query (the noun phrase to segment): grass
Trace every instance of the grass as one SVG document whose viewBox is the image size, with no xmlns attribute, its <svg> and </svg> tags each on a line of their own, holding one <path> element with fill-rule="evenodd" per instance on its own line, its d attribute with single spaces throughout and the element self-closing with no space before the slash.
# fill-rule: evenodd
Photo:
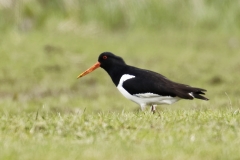
<svg viewBox="0 0 240 160">
<path fill-rule="evenodd" d="M 237 1 L 193 1 L 201 3 L 199 10 L 192 8 L 193 2 L 186 1 L 186 5 L 177 1 L 161 1 L 161 5 L 157 5 L 157 1 L 142 1 L 137 5 L 132 1 L 119 5 L 117 1 L 111 3 L 112 14 L 106 16 L 109 6 L 99 2 L 95 5 L 86 1 L 84 10 L 80 10 L 78 5 L 72 9 L 62 0 L 56 5 L 54 0 L 49 3 L 37 5 L 45 1 L 25 1 L 19 6 L 0 8 L 0 16 L 4 17 L 0 23 L 1 30 L 0 47 L 0 159 L 119 159 L 239 159 L 240 130 L 239 91 L 240 68 L 239 61 L 240 57 L 239 50 L 240 46 Z M 109 77 L 101 68 L 77 81 L 76 77 L 96 62 L 99 54 L 104 51 L 110 51 L 124 58 L 128 64 L 158 72 L 175 81 L 207 89 L 207 96 L 211 101 L 196 100 L 192 101 L 182 100 L 170 106 L 164 105 L 157 108 L 158 112 L 154 115 L 150 113 L 149 109 L 144 112 L 139 111 L 140 107 L 126 99 L 119 93 Z M 145 12 L 141 12 L 144 6 L 151 9 Z M 132 5 L 136 6 L 134 10 L 129 10 Z M 46 10 L 42 11 L 44 4 Z M 173 14 L 176 9 L 177 16 Z"/>
<path fill-rule="evenodd" d="M 63 114 L 65 115 L 50 113 L 43 110 L 36 113 L 13 115 L 1 114 L 1 127 L 2 141 L 1 150 L 2 154 L 0 155 L 1 159 L 96 159 L 204 159 L 239 159 L 238 149 L 239 142 L 239 114 L 239 110 L 234 111 L 228 110 L 217 111 L 211 110 L 168 110 L 162 111 L 155 115 L 148 112 L 144 113 L 120 112 L 121 113 L 111 112 L 92 114 L 87 114 L 83 112 L 79 112 L 72 114 Z"/>
<path fill-rule="evenodd" d="M 49 28 L 53 29 L 58 25 L 64 25 L 68 29 L 78 30 L 80 26 L 95 27 L 113 31 L 120 30 L 125 30 L 137 28 L 151 28 L 155 30 L 160 30 L 168 28 L 178 29 L 177 30 L 195 27 L 199 29 L 230 31 L 237 31 L 240 26 L 240 21 L 239 0 L 233 0 L 232 1 L 224 0 L 217 1 L 211 0 L 197 0 L 193 1 L 189 0 L 185 1 L 171 0 L 172 1 L 162 0 L 143 0 L 139 1 L 131 0 L 111 1 L 107 0 L 90 1 L 78 0 L 50 0 L 52 1 L 40 0 L 31 1 L 23 0 L 19 1 L 7 0 L 0 0 L 0 14 L 2 18 L 0 22 L 0 29 L 4 30 L 15 27 L 23 31 L 27 31 L 33 29 Z"/>
<path fill-rule="evenodd" d="M 71 114 L 57 114 L 40 111 L 28 114 L 24 113 L 20 115 L 11 115 L 1 114 L 1 138 L 3 142 L 0 146 L 2 154 L 0 156 L 1 159 L 93 159 L 239 159 L 238 151 L 240 131 L 239 120 L 240 122 L 240 110 L 233 111 L 229 110 L 181 110 L 169 110 L 161 111 L 155 115 L 148 112 L 144 113 L 122 112 L 118 113 L 114 112 L 109 112 L 94 114 L 87 114 L 84 112 L 79 112 Z"/>
</svg>

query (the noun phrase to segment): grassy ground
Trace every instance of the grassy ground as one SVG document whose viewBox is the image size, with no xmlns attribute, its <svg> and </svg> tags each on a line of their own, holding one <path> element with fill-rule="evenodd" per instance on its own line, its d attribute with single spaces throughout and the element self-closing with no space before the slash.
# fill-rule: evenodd
<svg viewBox="0 0 240 160">
<path fill-rule="evenodd" d="M 240 104 L 239 93 L 240 65 L 239 61 L 240 37 L 238 16 L 237 1 L 226 2 L 222 1 L 189 1 L 185 4 L 178 1 L 161 1 L 161 6 L 155 1 L 148 2 L 143 0 L 137 5 L 132 1 L 127 6 L 126 1 L 120 1 L 109 6 L 104 3 L 95 4 L 84 2 L 86 7 L 82 10 L 78 7 L 71 9 L 71 4 L 61 4 L 54 0 L 49 4 L 45 1 L 25 1 L 21 6 L 17 3 L 4 8 L 0 7 L 0 14 L 3 18 L 0 22 L 0 134 L 0 159 L 137 159 L 240 159 L 239 147 L 240 141 Z M 175 81 L 207 89 L 207 96 L 211 101 L 196 100 L 192 101 L 182 100 L 170 106 L 164 105 L 157 108 L 158 112 L 153 115 L 149 111 L 141 112 L 139 106 L 124 98 L 118 91 L 104 70 L 100 69 L 80 79 L 76 79 L 79 73 L 84 71 L 96 62 L 99 54 L 104 51 L 110 51 L 124 58 L 127 63 L 138 67 L 156 71 Z M 131 5 L 135 6 L 135 10 L 130 10 Z M 44 2 L 40 8 L 38 2 Z M 9 1 L 0 0 L 1 4 Z M 109 8 L 114 10 L 109 14 Z M 65 10 L 58 10 L 64 6 Z M 121 27 L 115 24 L 123 24 Z M 102 16 L 95 16 L 101 13 Z M 62 0 L 61 2 L 71 2 Z"/>
<path fill-rule="evenodd" d="M 240 114 L 239 110 L 234 111 L 228 110 L 206 110 L 196 109 L 188 110 L 184 109 L 175 111 L 169 109 L 160 112 L 155 115 L 149 113 L 117 112 L 104 112 L 96 114 L 83 113 L 67 114 L 60 114 L 44 112 L 28 113 L 22 113 L 18 115 L 4 114 L 1 115 L 1 143 L 0 145 L 1 151 L 0 159 L 83 159 L 200 159 L 239 159 L 239 147 L 240 128 L 239 124 L 240 118 Z"/>
</svg>

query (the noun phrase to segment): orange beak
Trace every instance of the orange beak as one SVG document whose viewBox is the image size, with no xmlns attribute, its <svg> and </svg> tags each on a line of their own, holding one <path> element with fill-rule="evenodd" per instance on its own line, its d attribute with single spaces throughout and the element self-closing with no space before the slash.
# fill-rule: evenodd
<svg viewBox="0 0 240 160">
<path fill-rule="evenodd" d="M 98 62 L 96 63 L 91 67 L 79 75 L 77 78 L 80 78 L 90 73 L 96 69 L 100 67 L 100 63 Z"/>
</svg>

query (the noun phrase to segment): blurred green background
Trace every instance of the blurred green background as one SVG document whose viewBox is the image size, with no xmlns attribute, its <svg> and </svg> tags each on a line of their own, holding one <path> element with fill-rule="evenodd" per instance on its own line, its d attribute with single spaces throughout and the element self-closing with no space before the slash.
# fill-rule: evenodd
<svg viewBox="0 0 240 160">
<path fill-rule="evenodd" d="M 7 112 L 22 112 L 35 111 L 42 108 L 53 111 L 67 113 L 85 109 L 90 112 L 128 110 L 132 111 L 139 108 L 136 104 L 130 102 L 118 93 L 109 76 L 101 68 L 78 81 L 75 77 L 96 62 L 99 54 L 104 51 L 110 51 L 124 58 L 128 64 L 158 72 L 175 81 L 207 89 L 207 97 L 211 100 L 207 103 L 200 101 L 181 101 L 170 108 L 185 107 L 198 107 L 215 108 L 239 106 L 240 101 L 238 97 L 240 93 L 239 89 L 240 67 L 239 58 L 240 40 L 239 36 L 240 20 L 240 2 L 236 0 L 188 0 L 184 1 L 174 0 L 120 0 L 116 1 L 104 0 L 18 0 L 0 0 L 0 72 L 0 110 Z"/>
<path fill-rule="evenodd" d="M 83 27 L 92 27 L 95 31 L 98 27 L 99 31 L 102 29 L 115 32 L 118 30 L 133 30 L 141 28 L 145 30 L 155 30 L 157 31 L 169 28 L 177 30 L 194 28 L 208 31 L 212 30 L 231 31 L 237 31 L 240 26 L 240 21 L 239 0 L 233 0 L 232 1 L 222 0 L 217 1 L 211 0 L 188 0 L 184 1 L 170 0 L 140 0 L 142 1 L 126 0 L 113 1 L 107 0 L 94 0 L 90 1 L 84 0 L 21 0 L 17 1 L 13 0 L 1 0 L 1 30 L 6 30 L 15 28 L 21 31 L 27 31 L 39 29 L 57 30 L 64 31 L 78 31 Z"/>
<path fill-rule="evenodd" d="M 0 159 L 37 159 L 41 160 L 66 159 L 132 159 L 176 159 L 180 160 L 193 159 L 239 159 L 240 129 L 239 107 L 240 103 L 240 0 L 234 0 L 110 0 L 0 0 Z M 96 62 L 100 53 L 105 51 L 110 51 L 124 58 L 128 64 L 158 72 L 175 81 L 206 89 L 206 96 L 210 101 L 193 100 L 195 101 L 182 100 L 170 106 L 166 105 L 156 107 L 158 112 L 154 115 L 148 112 L 139 112 L 140 107 L 123 97 L 116 88 L 107 74 L 102 68 L 80 79 L 76 79 L 78 75 Z"/>
</svg>

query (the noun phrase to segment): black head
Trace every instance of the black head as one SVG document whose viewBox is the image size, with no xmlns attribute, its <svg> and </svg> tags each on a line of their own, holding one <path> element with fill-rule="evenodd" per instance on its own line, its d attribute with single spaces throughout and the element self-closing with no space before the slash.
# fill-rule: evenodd
<svg viewBox="0 0 240 160">
<path fill-rule="evenodd" d="M 106 70 L 106 68 L 118 65 L 125 65 L 125 63 L 123 59 L 121 57 L 117 56 L 110 52 L 104 52 L 100 54 L 98 60 L 99 64 L 100 62 L 100 67 Z"/>
<path fill-rule="evenodd" d="M 78 78 L 82 77 L 90 73 L 99 67 L 103 68 L 106 71 L 111 75 L 113 73 L 118 73 L 114 71 L 118 71 L 119 73 L 119 68 L 121 68 L 126 65 L 124 61 L 121 57 L 117 56 L 110 52 L 104 52 L 99 55 L 98 62 L 96 63 L 91 67 L 82 73 L 76 78 Z"/>
</svg>

